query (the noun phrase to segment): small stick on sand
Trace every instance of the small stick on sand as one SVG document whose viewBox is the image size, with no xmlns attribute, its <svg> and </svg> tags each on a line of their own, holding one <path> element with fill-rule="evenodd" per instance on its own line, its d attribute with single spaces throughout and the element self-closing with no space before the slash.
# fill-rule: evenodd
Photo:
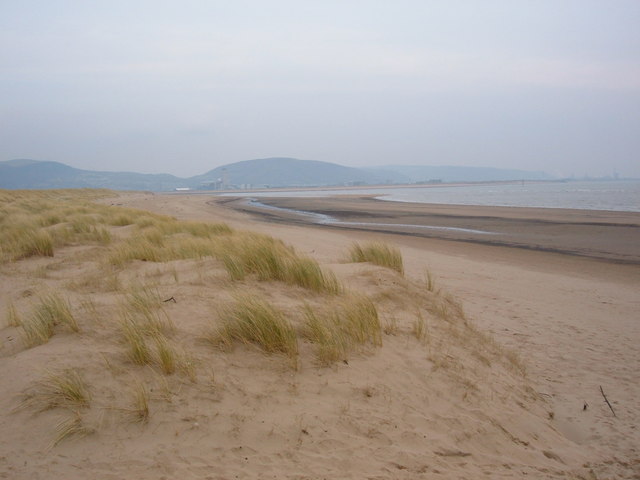
<svg viewBox="0 0 640 480">
<path fill-rule="evenodd" d="M 611 410 L 615 418 L 617 416 L 612 406 L 608 400 L 603 390 L 602 386 L 600 386 L 600 390 L 605 400 L 605 401 Z"/>
<path fill-rule="evenodd" d="M 174 301 L 172 302 L 177 303 L 176 299 L 173 296 L 167 299 L 163 300 L 164 303 L 171 301 Z"/>
</svg>

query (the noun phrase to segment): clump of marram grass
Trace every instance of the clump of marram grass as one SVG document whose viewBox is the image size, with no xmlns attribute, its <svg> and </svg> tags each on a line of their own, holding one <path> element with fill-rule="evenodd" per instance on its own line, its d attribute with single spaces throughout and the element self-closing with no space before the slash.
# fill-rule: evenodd
<svg viewBox="0 0 640 480">
<path fill-rule="evenodd" d="M 298 345 L 295 331 L 291 324 L 286 320 L 283 314 L 265 299 L 252 294 L 239 294 L 235 296 L 235 301 L 223 308 L 221 316 L 221 323 L 208 338 L 214 343 L 224 346 L 231 346 L 234 342 L 249 343 L 257 345 L 267 353 L 282 353 L 294 361 L 298 356 Z"/>
<path fill-rule="evenodd" d="M 330 271 L 324 271 L 315 260 L 305 257 L 295 257 L 286 262 L 285 266 L 284 279 L 287 283 L 309 289 L 318 292 L 323 292 L 333 294 L 337 294 L 341 292 L 342 288 L 334 273 Z"/>
<path fill-rule="evenodd" d="M 99 224 L 104 224 L 107 207 L 89 203 L 90 200 L 106 195 L 106 190 L 96 194 L 86 191 L 57 191 L 22 191 L 0 196 L 0 262 L 14 261 L 34 256 L 54 256 L 54 248 L 75 243 L 97 242 L 104 244 L 110 241 L 110 232 Z"/>
<path fill-rule="evenodd" d="M 175 330 L 175 326 L 162 307 L 162 301 L 158 292 L 156 289 L 146 285 L 135 285 L 126 296 L 126 302 L 123 307 L 124 310 L 132 322 L 146 335 L 163 334 L 171 333 Z"/>
<path fill-rule="evenodd" d="M 0 241 L 2 245 L 2 261 L 13 261 L 35 256 L 42 256 L 51 257 L 54 255 L 53 246 L 53 240 L 48 232 L 42 230 L 36 227 L 18 224 L 14 225 L 9 224 L 1 226 Z"/>
<path fill-rule="evenodd" d="M 20 332 L 25 346 L 29 348 L 46 343 L 50 339 L 53 334 L 55 325 L 54 324 L 49 317 L 33 313 L 31 316 L 24 318 L 20 325 L 22 328 Z"/>
<path fill-rule="evenodd" d="M 413 323 L 412 328 L 412 333 L 420 342 L 424 342 L 427 338 L 427 327 L 426 320 L 419 310 Z"/>
<path fill-rule="evenodd" d="M 225 243 L 222 248 L 221 257 L 226 268 L 230 269 L 230 274 L 237 279 L 243 279 L 246 275 L 255 274 L 260 281 L 273 280 L 285 280 L 286 261 L 293 256 L 293 251 L 281 241 L 265 235 L 246 233 Z"/>
<path fill-rule="evenodd" d="M 125 315 L 121 321 L 120 325 L 123 338 L 126 346 L 129 359 L 134 363 L 138 365 L 144 365 L 150 363 L 152 359 L 151 355 L 151 351 L 148 345 L 144 332 L 139 323 L 129 316 Z"/>
<path fill-rule="evenodd" d="M 166 256 L 166 249 L 163 245 L 159 245 L 148 238 L 142 237 L 130 237 L 113 248 L 107 260 L 110 265 L 121 266 L 133 260 L 137 260 L 155 262 L 162 262 L 170 259 Z"/>
<path fill-rule="evenodd" d="M 223 223 L 210 223 L 191 221 L 175 221 L 173 222 L 164 222 L 159 224 L 158 226 L 166 234 L 185 233 L 198 238 L 210 238 L 215 236 L 231 234 L 233 231 L 229 226 Z"/>
<path fill-rule="evenodd" d="M 390 246 L 384 243 L 376 242 L 371 242 L 363 245 L 355 243 L 351 246 L 349 253 L 349 257 L 352 262 L 368 262 L 395 270 L 403 275 L 404 271 L 402 256 L 398 248 Z"/>
<path fill-rule="evenodd" d="M 20 316 L 13 302 L 9 301 L 7 305 L 6 320 L 7 325 L 13 327 L 18 327 L 22 324 Z"/>
<path fill-rule="evenodd" d="M 427 269 L 425 271 L 425 276 L 424 280 L 425 282 L 425 286 L 428 292 L 434 292 L 436 287 L 436 284 L 435 279 L 431 271 Z"/>
<path fill-rule="evenodd" d="M 69 303 L 64 299 L 55 293 L 51 293 L 40 298 L 39 304 L 36 305 L 31 315 L 23 319 L 21 323 L 23 339 L 27 347 L 31 347 L 45 343 L 50 339 L 54 332 L 54 327 L 61 324 L 65 325 L 73 331 L 78 333 L 79 329 L 78 324 L 71 311 Z"/>
<path fill-rule="evenodd" d="M 345 360 L 348 354 L 355 346 L 369 343 L 375 346 L 382 346 L 382 326 L 375 305 L 366 295 L 351 295 L 340 302 L 337 306 L 317 312 L 307 305 L 304 310 L 305 322 L 303 333 L 310 341 L 316 345 L 316 358 L 321 364 L 326 365 L 339 360 Z"/>
<path fill-rule="evenodd" d="M 465 321 L 467 319 L 461 302 L 448 293 L 442 293 L 440 292 L 427 307 L 429 311 L 445 321 L 452 322 L 459 320 Z"/>
<path fill-rule="evenodd" d="M 254 274 L 262 281 L 280 281 L 319 292 L 334 294 L 340 293 L 343 289 L 332 272 L 325 272 L 316 261 L 310 258 L 297 255 L 293 249 L 282 242 L 266 235 L 244 234 L 244 235 L 225 244 L 218 255 L 228 272 L 232 280 L 243 280 L 248 274 Z"/>
<path fill-rule="evenodd" d="M 340 360 L 346 360 L 347 354 L 351 348 L 352 340 L 345 332 L 339 315 L 335 314 L 328 314 L 320 315 L 315 312 L 307 305 L 304 310 L 305 318 L 305 326 L 304 335 L 312 342 L 316 345 L 315 354 L 318 361 L 321 365 L 327 365 Z"/>
<path fill-rule="evenodd" d="M 32 407 L 39 411 L 42 411 L 54 408 L 61 408 L 76 409 L 90 406 L 91 396 L 88 387 L 76 369 L 68 369 L 61 372 L 50 372 L 23 395 L 23 399 L 18 408 L 28 408 Z"/>
<path fill-rule="evenodd" d="M 178 355 L 175 348 L 164 335 L 159 334 L 154 336 L 154 340 L 157 354 L 158 363 L 163 372 L 168 375 L 173 374 L 176 370 L 179 362 Z"/>
<path fill-rule="evenodd" d="M 129 359 L 138 366 L 152 363 L 153 355 L 148 340 L 155 340 L 156 350 L 161 367 L 165 373 L 173 373 L 175 366 L 170 364 L 175 362 L 175 352 L 171 349 L 171 345 L 166 340 L 166 335 L 175 332 L 175 326 L 169 317 L 161 307 L 162 302 L 158 293 L 154 288 L 142 285 L 134 285 L 126 297 L 121 309 L 120 329 L 123 337 Z"/>
<path fill-rule="evenodd" d="M 71 437 L 83 437 L 95 432 L 95 429 L 85 425 L 79 412 L 74 412 L 71 417 L 62 420 L 55 426 L 55 435 L 51 443 L 49 448 L 53 448 L 63 441 Z"/>
<path fill-rule="evenodd" d="M 148 421 L 150 413 L 149 404 L 150 397 L 149 392 L 145 384 L 141 381 L 136 381 L 132 389 L 132 406 L 129 410 L 134 420 L 140 423 L 145 423 Z"/>
</svg>

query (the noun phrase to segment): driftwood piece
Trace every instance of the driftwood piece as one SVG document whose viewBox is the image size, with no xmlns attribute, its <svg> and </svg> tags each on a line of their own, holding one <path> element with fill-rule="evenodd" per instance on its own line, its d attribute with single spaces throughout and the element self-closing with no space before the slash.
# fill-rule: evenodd
<svg viewBox="0 0 640 480">
<path fill-rule="evenodd" d="M 471 453 L 457 450 L 443 449 L 439 451 L 434 451 L 435 454 L 440 456 L 447 457 L 465 457 L 473 455 Z"/>
<path fill-rule="evenodd" d="M 172 301 L 173 303 L 177 303 L 176 299 L 173 296 L 167 299 L 163 300 L 164 303 Z"/>
<path fill-rule="evenodd" d="M 600 386 L 600 390 L 603 397 L 605 401 L 611 410 L 615 418 L 617 416 L 611 404 L 607 398 L 603 390 L 602 386 Z"/>
</svg>

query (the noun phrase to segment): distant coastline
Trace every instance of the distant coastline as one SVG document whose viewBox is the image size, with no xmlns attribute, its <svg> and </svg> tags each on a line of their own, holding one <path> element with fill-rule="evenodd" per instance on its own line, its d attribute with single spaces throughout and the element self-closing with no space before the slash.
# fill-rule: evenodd
<svg viewBox="0 0 640 480">
<path fill-rule="evenodd" d="M 425 204 L 465 205 L 511 207 L 549 208 L 630 212 L 640 212 L 640 180 L 618 180 L 616 181 L 586 181 L 563 182 L 559 181 L 463 182 L 447 184 L 366 186 L 264 189 L 240 191 L 209 192 L 190 192 L 205 194 L 234 197 L 289 197 L 293 198 L 343 196 L 367 196 L 386 201 Z"/>
</svg>

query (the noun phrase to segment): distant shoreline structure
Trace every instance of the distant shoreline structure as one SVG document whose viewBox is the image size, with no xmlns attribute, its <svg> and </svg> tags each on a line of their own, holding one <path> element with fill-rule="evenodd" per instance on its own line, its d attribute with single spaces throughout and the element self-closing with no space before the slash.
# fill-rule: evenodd
<svg viewBox="0 0 640 480">
<path fill-rule="evenodd" d="M 558 183 L 567 183 L 572 180 L 501 180 L 497 181 L 442 182 L 424 183 L 396 184 L 382 184 L 348 185 L 314 186 L 298 186 L 263 188 L 233 189 L 218 190 L 216 189 L 210 190 L 190 189 L 178 188 L 170 192 L 158 192 L 162 194 L 189 194 L 228 195 L 249 193 L 296 192 L 333 191 L 340 191 L 349 190 L 358 191 L 376 189 L 435 188 L 460 187 L 475 186 L 535 184 Z"/>
</svg>

